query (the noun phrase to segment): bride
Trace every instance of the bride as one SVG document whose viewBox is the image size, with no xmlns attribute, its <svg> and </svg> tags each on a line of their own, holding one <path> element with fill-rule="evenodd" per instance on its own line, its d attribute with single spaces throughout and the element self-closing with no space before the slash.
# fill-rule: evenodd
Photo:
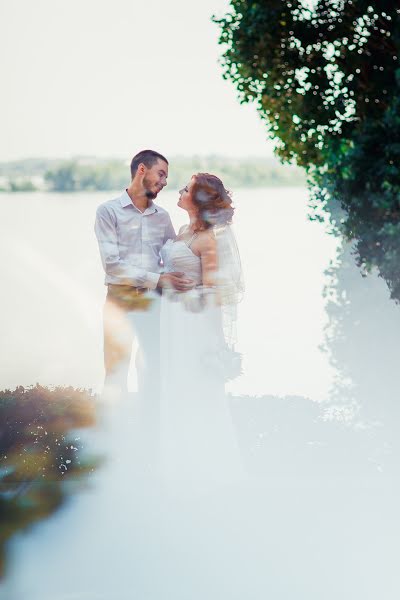
<svg viewBox="0 0 400 600">
<path fill-rule="evenodd" d="M 178 206 L 188 213 L 189 223 L 180 229 L 177 239 L 168 241 L 160 251 L 165 272 L 181 272 L 193 281 L 193 289 L 180 293 L 172 288 L 163 292 L 161 307 L 161 361 L 162 365 L 161 424 L 161 450 L 162 472 L 166 479 L 189 486 L 202 488 L 211 483 L 224 483 L 238 479 L 242 472 L 240 454 L 224 391 L 225 381 L 240 374 L 240 355 L 234 351 L 234 333 L 236 305 L 243 289 L 239 256 L 230 224 L 234 211 L 230 196 L 219 177 L 205 173 L 199 173 L 181 190 Z"/>
</svg>

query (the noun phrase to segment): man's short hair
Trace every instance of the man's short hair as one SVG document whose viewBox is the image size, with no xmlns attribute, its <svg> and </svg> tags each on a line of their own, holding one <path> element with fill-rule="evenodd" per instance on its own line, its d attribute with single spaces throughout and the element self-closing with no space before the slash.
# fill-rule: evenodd
<svg viewBox="0 0 400 600">
<path fill-rule="evenodd" d="M 147 168 L 151 168 L 158 160 L 161 160 L 168 164 L 168 160 L 164 156 L 157 152 L 152 150 L 142 150 L 133 157 L 130 166 L 132 180 L 135 175 L 138 168 L 139 164 L 143 163 Z"/>
</svg>

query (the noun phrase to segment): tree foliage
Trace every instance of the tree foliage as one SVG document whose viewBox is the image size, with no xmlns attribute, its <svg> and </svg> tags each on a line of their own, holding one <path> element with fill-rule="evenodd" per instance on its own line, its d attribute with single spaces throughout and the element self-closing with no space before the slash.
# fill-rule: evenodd
<svg viewBox="0 0 400 600">
<path fill-rule="evenodd" d="M 398 39 L 399 15 L 395 7 L 398 2 L 354 0 L 318 0 L 313 8 L 307 7 L 304 0 L 272 0 L 266 1 L 231 0 L 232 11 L 224 18 L 216 21 L 221 27 L 220 43 L 227 45 L 224 55 L 225 76 L 236 84 L 241 101 L 255 100 L 273 135 L 280 142 L 278 152 L 283 159 L 295 158 L 299 164 L 308 165 L 323 161 L 322 151 L 326 137 L 350 137 L 360 121 L 369 118 L 379 118 L 388 105 L 390 92 L 396 84 L 395 69 L 398 63 Z"/>
<path fill-rule="evenodd" d="M 4 574 L 6 543 L 16 532 L 51 514 L 62 505 L 69 495 L 99 463 L 99 459 L 85 455 L 85 450 L 77 429 L 91 427 L 96 423 L 95 398 L 89 391 L 67 387 L 59 387 L 52 389 L 37 385 L 29 388 L 18 387 L 14 390 L 0 390 L 0 580 Z"/>
<path fill-rule="evenodd" d="M 400 299 L 399 249 L 398 244 L 400 229 L 400 173 L 399 169 L 400 135 L 399 99 L 400 95 L 400 2 L 384 0 L 277 0 L 261 1 L 231 0 L 231 12 L 217 21 L 221 29 L 220 43 L 224 45 L 224 76 L 236 84 L 241 102 L 255 101 L 271 136 L 277 140 L 277 153 L 283 161 L 292 161 L 306 168 L 313 186 L 313 205 L 323 207 L 334 214 L 333 201 L 338 201 L 344 212 L 343 218 L 334 222 L 349 239 L 354 239 L 358 262 L 365 270 L 376 266 L 388 283 L 394 297 Z"/>
</svg>

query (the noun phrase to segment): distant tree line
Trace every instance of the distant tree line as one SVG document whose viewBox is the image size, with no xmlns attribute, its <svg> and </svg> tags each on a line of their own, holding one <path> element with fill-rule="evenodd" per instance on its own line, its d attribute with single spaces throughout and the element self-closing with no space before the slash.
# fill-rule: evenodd
<svg viewBox="0 0 400 600">
<path fill-rule="evenodd" d="M 48 184 L 50 190 L 64 192 L 70 192 L 86 190 L 107 190 L 118 189 L 126 185 L 128 168 L 120 162 L 114 162 L 95 164 L 88 164 L 72 161 L 62 164 L 55 169 L 47 170 L 45 174 L 45 179 Z"/>
<path fill-rule="evenodd" d="M 0 177 L 7 181 L 7 185 L 0 183 L 0 191 L 32 191 L 39 189 L 46 191 L 68 192 L 112 190 L 118 190 L 127 186 L 130 180 L 129 161 L 96 159 L 77 159 L 68 161 L 21 161 L 0 164 Z M 205 157 L 195 156 L 170 158 L 168 185 L 170 189 L 178 189 L 187 183 L 192 174 L 199 172 L 212 172 L 220 177 L 228 188 L 249 187 L 289 186 L 305 185 L 306 179 L 301 169 L 293 166 L 282 165 L 276 158 L 237 159 L 214 156 Z"/>
</svg>

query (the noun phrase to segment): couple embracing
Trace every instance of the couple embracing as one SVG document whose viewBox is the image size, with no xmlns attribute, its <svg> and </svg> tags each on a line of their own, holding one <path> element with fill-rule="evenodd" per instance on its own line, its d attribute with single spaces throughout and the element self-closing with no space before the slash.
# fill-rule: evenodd
<svg viewBox="0 0 400 600">
<path fill-rule="evenodd" d="M 104 203 L 97 208 L 95 229 L 105 274 L 107 293 L 104 311 L 104 329 L 105 391 L 126 390 L 133 341 L 137 342 L 136 364 L 138 380 L 136 415 L 139 459 L 146 470 L 161 467 L 165 474 L 179 479 L 208 478 L 218 480 L 237 468 L 236 442 L 224 392 L 224 382 L 240 373 L 240 356 L 234 351 L 236 308 L 243 288 L 239 255 L 230 225 L 233 214 L 231 197 L 218 177 L 205 173 L 195 174 L 179 193 L 178 206 L 188 213 L 188 222 L 176 234 L 168 212 L 153 202 L 167 184 L 168 160 L 154 150 L 145 150 L 138 153 L 131 161 L 131 183 L 121 196 Z"/>
</svg>

